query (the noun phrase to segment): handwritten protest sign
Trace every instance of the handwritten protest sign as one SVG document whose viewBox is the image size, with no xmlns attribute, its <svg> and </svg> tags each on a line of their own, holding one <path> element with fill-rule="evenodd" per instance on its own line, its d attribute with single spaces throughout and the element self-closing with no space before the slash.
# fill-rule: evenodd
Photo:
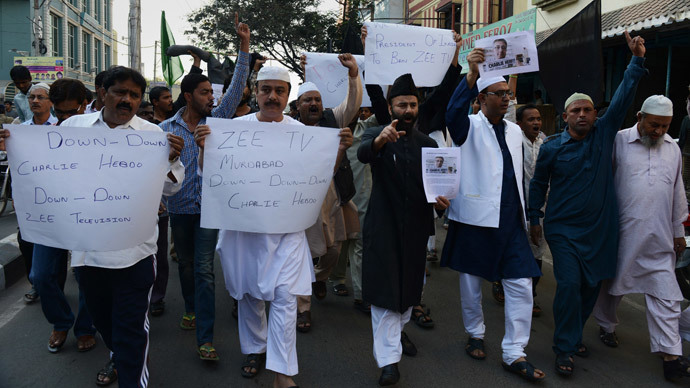
<svg viewBox="0 0 690 388">
<path fill-rule="evenodd" d="M 391 85 L 399 75 L 411 73 L 417 87 L 431 87 L 439 85 L 452 61 L 456 46 L 451 30 L 429 28 L 398 24 L 366 22 L 367 34 L 365 51 L 366 83 L 370 84 Z"/>
<path fill-rule="evenodd" d="M 206 121 L 213 131 L 205 140 L 201 212 L 201 227 L 261 233 L 287 233 L 303 231 L 315 223 L 332 178 L 339 142 L 338 129 L 210 118 Z"/>
<path fill-rule="evenodd" d="M 531 32 L 525 31 L 519 32 L 491 37 L 482 39 L 475 42 L 475 47 L 483 48 L 485 58 L 483 63 L 479 64 L 480 77 L 491 77 L 539 71 L 539 64 L 534 36 Z"/>
<path fill-rule="evenodd" d="M 532 35 L 536 29 L 536 7 L 516 15 L 510 17 L 463 35 L 462 36 L 462 45 L 459 54 L 458 62 L 462 67 L 462 73 L 468 73 L 469 67 L 466 58 L 469 53 L 475 46 L 475 42 L 480 39 L 520 31 L 525 31 L 532 30 Z"/>
<path fill-rule="evenodd" d="M 304 53 L 307 59 L 307 63 L 305 67 L 305 81 L 314 83 L 319 89 L 322 99 L 323 108 L 333 108 L 337 106 L 346 98 L 349 80 L 348 69 L 341 64 L 338 58 L 338 54 L 316 53 Z M 364 85 L 363 73 L 365 62 L 365 57 L 360 55 L 353 55 L 358 63 L 360 78 L 362 82 L 363 93 L 361 107 L 371 107 L 371 102 Z"/>
<path fill-rule="evenodd" d="M 168 164 L 169 146 L 164 132 L 105 129 L 9 125 L 10 136 L 6 141 L 11 172 L 14 203 L 23 239 L 34 243 L 71 250 L 88 251 L 111 251 L 133 247 L 151 238 L 156 231 L 157 213 Z"/>
</svg>

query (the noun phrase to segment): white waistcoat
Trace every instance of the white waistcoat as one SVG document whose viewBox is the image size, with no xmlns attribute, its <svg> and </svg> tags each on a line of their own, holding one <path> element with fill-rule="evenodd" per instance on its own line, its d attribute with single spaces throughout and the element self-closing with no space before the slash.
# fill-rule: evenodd
<svg viewBox="0 0 690 388">
<path fill-rule="evenodd" d="M 499 224 L 503 169 L 503 162 L 501 150 L 493 128 L 481 111 L 477 115 L 469 115 L 470 127 L 467 139 L 461 147 L 460 168 L 460 174 L 461 178 L 458 196 L 451 201 L 448 216 L 451 220 L 477 226 L 498 228 Z M 526 223 L 524 211 L 523 169 L 522 132 L 518 125 L 503 119 L 505 126 L 505 138 L 511 156 L 520 198 L 521 208 L 523 212 L 523 219 Z"/>
</svg>

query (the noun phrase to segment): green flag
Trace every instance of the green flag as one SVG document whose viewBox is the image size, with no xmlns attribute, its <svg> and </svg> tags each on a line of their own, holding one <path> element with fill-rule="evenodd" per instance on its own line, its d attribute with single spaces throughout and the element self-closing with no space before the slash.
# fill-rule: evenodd
<svg viewBox="0 0 690 388">
<path fill-rule="evenodd" d="M 175 45 L 175 41 L 169 26 L 166 21 L 165 16 L 165 11 L 162 11 L 161 20 L 161 59 L 163 76 L 169 86 L 173 85 L 175 81 L 179 79 L 184 73 L 184 69 L 180 60 L 179 57 L 169 57 L 166 53 L 167 48 L 172 45 Z"/>
</svg>

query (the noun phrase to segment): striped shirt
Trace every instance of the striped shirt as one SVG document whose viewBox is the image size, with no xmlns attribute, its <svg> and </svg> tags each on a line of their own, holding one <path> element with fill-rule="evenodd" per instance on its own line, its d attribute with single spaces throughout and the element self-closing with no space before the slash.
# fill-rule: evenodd
<svg viewBox="0 0 690 388">
<path fill-rule="evenodd" d="M 195 142 L 193 134 L 189 129 L 182 116 L 187 107 L 183 107 L 171 118 L 161 123 L 160 127 L 166 132 L 182 137 L 184 141 L 184 146 L 180 155 L 180 159 L 185 167 L 186 174 L 180 191 L 168 198 L 168 212 L 172 214 L 200 214 L 202 178 L 197 172 L 199 150 Z M 211 116 L 219 118 L 232 118 L 242 97 L 248 74 L 250 54 L 240 51 L 230 87 L 218 106 L 212 110 Z M 207 119 L 203 118 L 199 121 L 199 125 L 205 124 Z"/>
</svg>

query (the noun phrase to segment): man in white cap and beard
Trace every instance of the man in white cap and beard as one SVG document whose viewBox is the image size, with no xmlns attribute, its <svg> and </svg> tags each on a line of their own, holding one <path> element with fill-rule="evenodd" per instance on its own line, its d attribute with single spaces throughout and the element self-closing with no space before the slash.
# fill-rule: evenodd
<svg viewBox="0 0 690 388">
<path fill-rule="evenodd" d="M 482 307 L 481 279 L 502 282 L 505 294 L 505 335 L 502 343 L 504 368 L 530 381 L 542 380 L 546 375 L 527 361 L 524 350 L 529 340 L 533 305 L 532 278 L 542 276 L 527 240 L 523 180 L 522 130 L 515 124 L 503 119 L 513 94 L 502 77 L 479 78 L 478 64 L 484 61 L 483 49 L 475 49 L 468 55 L 469 73 L 460 83 L 452 96 L 446 112 L 446 122 L 455 145 L 461 147 L 460 174 L 462 178 L 458 196 L 452 200 L 448 211 L 449 227 L 440 264 L 460 272 L 460 286 L 463 322 L 469 336 L 465 351 L 472 358 L 482 360 L 486 357 L 483 340 L 485 329 Z M 475 115 L 467 115 L 473 97 L 477 97 L 482 109 Z"/>
<path fill-rule="evenodd" d="M 619 212 L 619 239 L 616 277 L 603 282 L 593 314 L 606 336 L 601 337 L 607 346 L 616 346 L 615 328 L 618 323 L 616 310 L 623 296 L 632 293 L 645 294 L 647 319 L 652 353 L 659 353 L 663 358 L 663 368 L 666 379 L 674 380 L 683 376 L 690 376 L 690 362 L 682 356 L 682 343 L 679 331 L 679 322 L 683 297 L 675 276 L 676 257 L 686 248 L 683 221 L 687 220 L 688 210 L 682 175 L 680 150 L 671 137 L 666 134 L 672 120 L 673 108 L 672 101 L 662 95 L 655 95 L 646 99 L 637 115 L 638 122 L 635 126 L 618 132 L 614 141 L 613 160 L 614 182 Z"/>
<path fill-rule="evenodd" d="M 242 376 L 249 378 L 256 376 L 260 369 L 262 360 L 266 359 L 266 368 L 276 372 L 273 386 L 281 388 L 297 387 L 292 377 L 298 373 L 296 341 L 297 296 L 311 295 L 311 284 L 314 279 L 313 266 L 305 231 L 282 234 L 252 233 L 229 230 L 219 230 L 217 252 L 219 253 L 227 288 L 231 296 L 238 301 L 238 322 L 241 351 L 247 356 L 241 370 Z M 239 117 L 234 120 L 269 122 L 293 125 L 304 125 L 283 113 L 287 105 L 290 91 L 290 79 L 288 71 L 284 68 L 263 66 L 257 76 L 257 100 L 259 112 Z M 203 167 L 203 150 L 205 137 L 210 133 L 209 127 L 197 127 L 195 138 L 200 149 L 200 167 Z M 344 150 L 351 145 L 352 137 L 342 133 L 340 147 Z M 270 312 L 267 320 L 265 306 L 265 301 L 270 301 Z"/>
</svg>

